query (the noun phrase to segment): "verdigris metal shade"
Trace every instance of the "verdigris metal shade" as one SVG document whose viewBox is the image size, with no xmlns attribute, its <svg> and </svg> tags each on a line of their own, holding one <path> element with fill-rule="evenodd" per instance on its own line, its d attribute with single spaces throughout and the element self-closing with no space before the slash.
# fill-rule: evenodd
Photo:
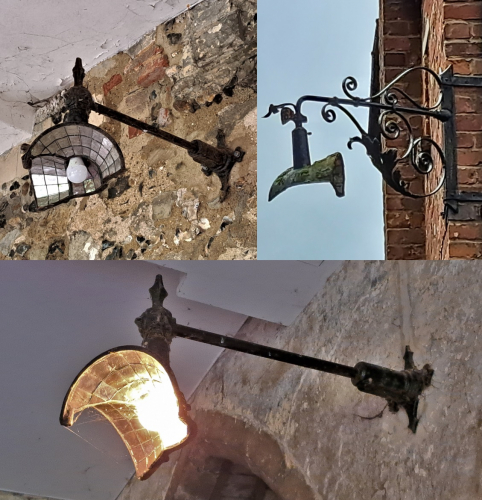
<svg viewBox="0 0 482 500">
<path fill-rule="evenodd" d="M 93 408 L 103 415 L 114 427 L 124 442 L 132 458 L 138 479 L 147 479 L 161 463 L 168 461 L 169 453 L 183 445 L 194 432 L 194 424 L 187 415 L 188 407 L 169 366 L 165 367 L 145 349 L 132 346 L 123 346 L 102 354 L 89 363 L 80 373 L 71 386 L 64 401 L 59 422 L 65 426 L 71 426 L 84 409 Z"/>
<path fill-rule="evenodd" d="M 36 204 L 31 210 L 42 210 L 66 201 L 75 197 L 91 195 L 101 191 L 107 187 L 106 181 L 122 172 L 125 168 L 124 158 L 120 149 L 113 138 L 107 133 L 98 127 L 85 123 L 68 123 L 52 127 L 35 139 L 22 158 L 24 168 L 29 169 L 32 186 L 34 191 Z M 70 182 L 67 176 L 67 168 L 72 158 L 81 158 L 88 171 L 87 177 L 83 182 L 77 183 Z"/>
</svg>

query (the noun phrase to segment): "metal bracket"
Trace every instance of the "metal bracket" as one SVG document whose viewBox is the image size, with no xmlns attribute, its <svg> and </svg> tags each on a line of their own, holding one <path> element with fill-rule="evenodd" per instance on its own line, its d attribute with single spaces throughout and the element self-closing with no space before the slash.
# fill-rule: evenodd
<svg viewBox="0 0 482 500">
<path fill-rule="evenodd" d="M 446 160 L 446 191 L 444 200 L 445 206 L 445 215 L 449 221 L 467 221 L 482 220 L 482 192 L 467 192 L 459 190 L 458 183 L 457 142 L 455 120 L 456 112 L 455 108 L 454 87 L 463 87 L 482 88 L 482 77 L 478 76 L 462 76 L 453 74 L 453 68 L 449 67 L 441 76 L 443 96 L 443 106 L 453 111 L 451 118 L 444 123 L 445 148 Z"/>
<path fill-rule="evenodd" d="M 400 372 L 386 368 L 371 364 L 362 362 L 354 366 L 358 372 L 356 376 L 352 378 L 352 382 L 360 391 L 375 395 L 382 397 L 387 400 L 389 411 L 394 413 L 398 412 L 400 408 L 404 409 L 408 415 L 409 423 L 408 428 L 415 434 L 419 420 L 417 413 L 419 398 L 423 391 L 430 386 L 434 371 L 428 363 L 421 370 L 417 370 L 413 360 L 413 353 L 407 345 L 404 357 L 405 365 L 405 369 Z"/>
</svg>

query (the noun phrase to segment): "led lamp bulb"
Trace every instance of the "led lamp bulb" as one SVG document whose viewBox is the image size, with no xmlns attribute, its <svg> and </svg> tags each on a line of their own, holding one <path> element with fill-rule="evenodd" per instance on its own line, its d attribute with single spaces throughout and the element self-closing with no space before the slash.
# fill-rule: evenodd
<svg viewBox="0 0 482 500">
<path fill-rule="evenodd" d="M 82 183 L 89 177 L 89 173 L 82 158 L 80 157 L 74 157 L 69 160 L 69 163 L 66 171 L 67 177 L 70 182 L 78 184 L 78 183 Z"/>
</svg>

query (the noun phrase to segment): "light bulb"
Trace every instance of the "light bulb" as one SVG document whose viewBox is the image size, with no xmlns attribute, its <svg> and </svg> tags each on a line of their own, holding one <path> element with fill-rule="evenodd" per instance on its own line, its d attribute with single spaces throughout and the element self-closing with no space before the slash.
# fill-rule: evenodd
<svg viewBox="0 0 482 500">
<path fill-rule="evenodd" d="M 179 407 L 177 398 L 173 389 L 170 385 L 166 383 L 161 384 L 157 383 L 154 389 L 150 389 L 149 393 L 140 399 L 136 401 L 136 411 L 139 421 L 145 429 L 157 432 L 162 440 L 162 444 L 164 449 L 177 445 L 187 437 L 187 426 L 179 417 Z"/>
<path fill-rule="evenodd" d="M 82 158 L 80 157 L 74 157 L 69 160 L 69 163 L 66 172 L 68 180 L 74 183 L 81 183 L 85 181 L 88 177 L 89 173 Z"/>
</svg>

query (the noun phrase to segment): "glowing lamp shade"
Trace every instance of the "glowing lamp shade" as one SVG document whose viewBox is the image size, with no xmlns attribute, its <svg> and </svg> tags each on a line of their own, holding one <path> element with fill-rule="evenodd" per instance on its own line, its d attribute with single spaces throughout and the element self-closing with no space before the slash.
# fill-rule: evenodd
<svg viewBox="0 0 482 500">
<path fill-rule="evenodd" d="M 194 424 L 187 415 L 184 399 L 177 386 L 170 369 L 165 367 L 155 358 L 142 348 L 128 346 L 109 351 L 96 358 L 83 369 L 71 386 L 65 398 L 61 413 L 60 421 L 63 426 L 72 426 L 82 411 L 88 408 L 94 408 L 112 424 L 124 442 L 132 458 L 138 479 L 146 479 L 162 463 L 168 460 L 169 453 L 181 447 L 192 434 Z"/>
<path fill-rule="evenodd" d="M 67 201 L 71 198 L 90 195 L 100 192 L 107 187 L 107 181 L 125 170 L 124 158 L 120 149 L 113 138 L 100 128 L 85 123 L 77 124 L 70 123 L 58 125 L 49 129 L 36 138 L 22 157 L 23 167 L 29 170 L 32 185 L 35 196 L 35 207 L 30 207 L 32 211 L 42 210 Z"/>
</svg>

